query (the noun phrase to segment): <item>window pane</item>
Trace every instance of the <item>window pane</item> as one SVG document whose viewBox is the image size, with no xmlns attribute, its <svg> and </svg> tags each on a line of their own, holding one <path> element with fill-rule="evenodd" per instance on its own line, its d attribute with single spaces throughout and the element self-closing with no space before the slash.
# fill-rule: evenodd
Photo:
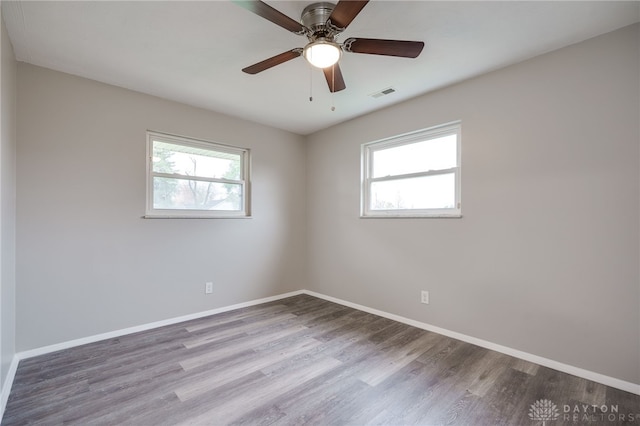
<svg viewBox="0 0 640 426">
<path fill-rule="evenodd" d="M 371 188 L 370 209 L 375 210 L 421 209 L 435 209 L 454 208 L 455 202 L 455 173 L 389 181 L 373 182 Z"/>
<path fill-rule="evenodd" d="M 154 186 L 153 209 L 160 209 L 212 210 L 233 211 L 238 211 L 242 210 L 242 185 L 212 182 L 207 182 L 183 179 L 178 179 L 158 177 L 154 177 L 153 182 Z"/>
<path fill-rule="evenodd" d="M 212 151 L 206 149 L 154 141 L 153 144 L 153 171 L 160 173 L 178 174 L 186 176 L 193 176 L 211 178 L 223 178 L 235 180 L 241 180 L 241 155 L 216 151 Z"/>
<path fill-rule="evenodd" d="M 373 151 L 373 167 L 372 178 L 423 172 L 431 170 L 440 170 L 452 168 L 457 166 L 457 135 L 454 134 L 430 140 L 403 145 L 397 147 Z"/>
</svg>

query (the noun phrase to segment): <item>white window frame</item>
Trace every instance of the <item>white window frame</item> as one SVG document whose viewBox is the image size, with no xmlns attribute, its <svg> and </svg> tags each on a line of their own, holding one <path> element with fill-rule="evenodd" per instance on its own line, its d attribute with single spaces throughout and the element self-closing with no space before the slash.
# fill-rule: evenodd
<svg viewBox="0 0 640 426">
<path fill-rule="evenodd" d="M 366 143 L 361 146 L 361 218 L 404 218 L 409 217 L 440 218 L 457 218 L 462 217 L 461 204 L 461 121 L 456 121 L 380 140 Z M 444 209 L 393 209 L 383 210 L 370 208 L 371 187 L 374 182 L 388 181 L 445 174 L 454 173 L 455 179 L 455 207 Z M 409 174 L 388 176 L 373 178 L 373 152 L 421 142 L 453 134 L 457 135 L 457 164 L 454 168 L 439 170 L 432 170 Z"/>
<path fill-rule="evenodd" d="M 147 131 L 146 170 L 146 207 L 145 218 L 250 218 L 250 149 L 241 148 L 209 141 L 151 131 Z M 153 177 L 163 177 L 194 180 L 194 177 L 184 175 L 153 172 L 153 145 L 155 141 L 225 153 L 240 155 L 241 159 L 240 172 L 241 180 L 232 180 L 221 178 L 213 178 L 197 177 L 195 180 L 210 182 L 240 184 L 242 193 L 241 211 L 218 210 L 169 209 L 154 209 L 154 192 Z"/>
</svg>

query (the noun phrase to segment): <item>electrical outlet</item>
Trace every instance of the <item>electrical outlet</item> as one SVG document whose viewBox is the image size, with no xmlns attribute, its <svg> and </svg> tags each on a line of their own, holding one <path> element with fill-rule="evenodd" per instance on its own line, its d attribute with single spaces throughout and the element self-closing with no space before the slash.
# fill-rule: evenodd
<svg viewBox="0 0 640 426">
<path fill-rule="evenodd" d="M 209 294 L 213 293 L 213 283 L 211 282 L 207 282 L 205 285 L 205 294 Z"/>
<path fill-rule="evenodd" d="M 429 292 L 427 291 L 421 291 L 421 303 L 425 304 L 429 304 Z"/>
</svg>

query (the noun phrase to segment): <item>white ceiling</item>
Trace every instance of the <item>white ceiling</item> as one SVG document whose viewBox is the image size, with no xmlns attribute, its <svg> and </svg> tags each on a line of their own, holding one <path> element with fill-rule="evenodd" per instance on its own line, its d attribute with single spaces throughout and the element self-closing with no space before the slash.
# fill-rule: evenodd
<svg viewBox="0 0 640 426">
<path fill-rule="evenodd" d="M 239 117 L 304 135 L 418 95 L 640 21 L 640 2 L 589 1 L 585 2 L 383 1 L 371 1 L 339 38 L 362 37 L 425 41 L 425 47 L 419 58 L 412 59 L 345 53 L 340 62 L 347 89 L 331 95 L 321 70 L 312 69 L 301 57 L 256 75 L 241 73 L 242 68 L 295 47 L 303 47 L 307 41 L 230 2 L 222 1 L 3 1 L 2 12 L 18 60 Z M 270 5 L 297 21 L 304 6 L 314 2 L 310 1 L 267 1 Z M 369 95 L 392 86 L 395 93 L 375 99 Z"/>
</svg>

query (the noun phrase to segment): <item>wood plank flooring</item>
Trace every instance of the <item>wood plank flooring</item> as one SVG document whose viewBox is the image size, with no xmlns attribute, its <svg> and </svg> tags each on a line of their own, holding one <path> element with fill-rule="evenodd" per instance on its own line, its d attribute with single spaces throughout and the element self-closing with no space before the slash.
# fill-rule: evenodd
<svg viewBox="0 0 640 426">
<path fill-rule="evenodd" d="M 640 397 L 476 346 L 313 297 L 303 295 L 74 348 L 20 361 L 2 425 L 42 424 L 115 425 L 303 425 L 541 425 L 546 418 L 546 425 L 640 425 Z M 529 417 L 531 405 L 544 398 L 557 406 L 558 419 L 541 416 L 533 420 Z"/>
</svg>

